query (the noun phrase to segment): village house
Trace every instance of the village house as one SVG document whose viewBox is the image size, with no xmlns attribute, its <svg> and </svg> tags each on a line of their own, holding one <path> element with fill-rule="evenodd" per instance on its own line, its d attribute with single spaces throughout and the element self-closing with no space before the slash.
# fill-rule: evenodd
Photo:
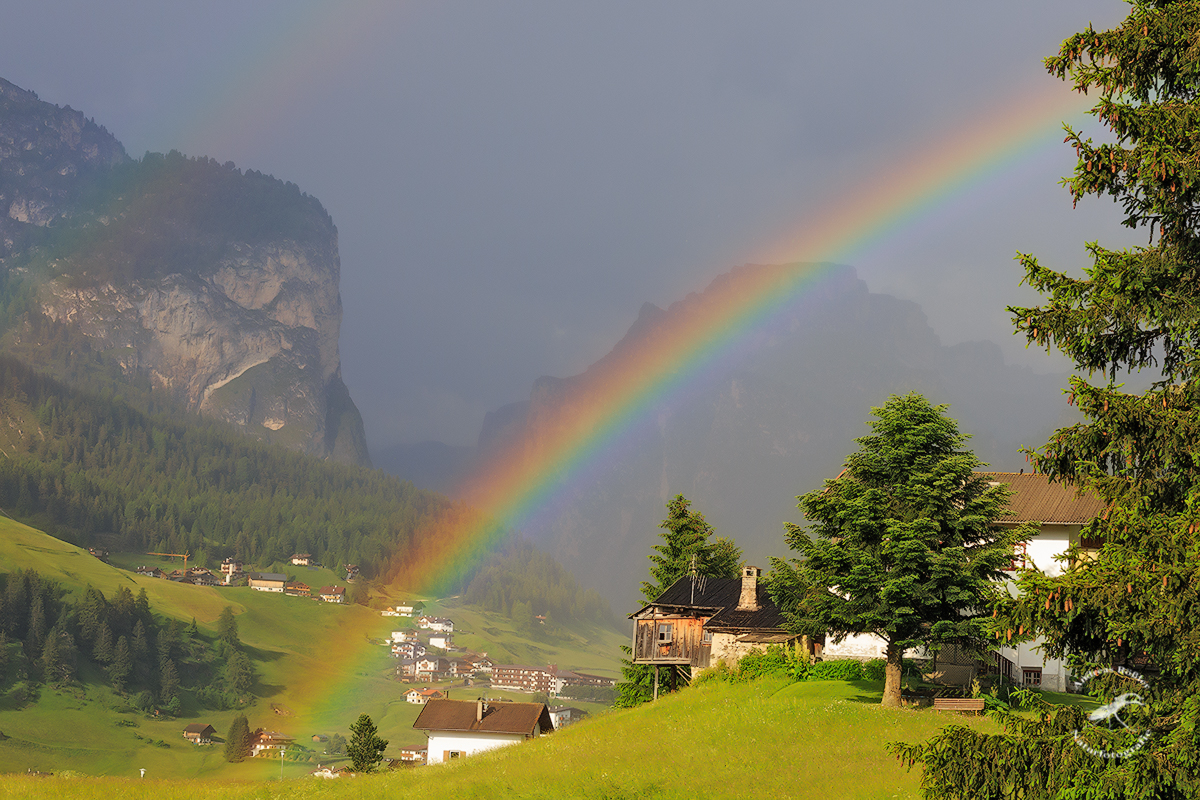
<svg viewBox="0 0 1200 800">
<path fill-rule="evenodd" d="M 746 566 L 740 579 L 687 576 L 680 578 L 651 603 L 630 616 L 635 622 L 632 652 L 632 663 L 662 665 L 690 666 L 693 674 L 720 661 L 733 663 L 752 650 L 765 648 L 771 644 L 787 644 L 799 638 L 784 629 L 786 620 L 759 582 L 761 571 L 755 566 Z"/>
<path fill-rule="evenodd" d="M 615 679 L 584 673 L 559 669 L 555 674 L 555 694 L 563 694 L 572 688 L 611 687 L 615 685 Z"/>
<path fill-rule="evenodd" d="M 307 585 L 301 582 L 287 582 L 284 587 L 284 593 L 291 596 L 306 597 L 311 597 L 311 588 Z"/>
<path fill-rule="evenodd" d="M 576 722 L 587 716 L 587 712 L 577 708 L 563 705 L 549 707 L 549 713 L 555 729 L 558 730 L 569 724 Z"/>
<path fill-rule="evenodd" d="M 434 681 L 444 679 L 448 674 L 450 665 L 448 659 L 437 657 L 427 657 L 417 659 L 415 666 L 415 675 L 418 680 Z"/>
<path fill-rule="evenodd" d="M 397 678 L 407 681 L 411 681 L 415 679 L 416 673 L 416 659 L 407 657 L 402 657 L 396 669 L 396 674 Z"/>
<path fill-rule="evenodd" d="M 427 764 L 437 764 L 551 733 L 555 729 L 547 708 L 543 703 L 520 703 L 480 699 L 472 702 L 443 699 L 427 701 L 413 724 L 413 728 L 425 731 L 428 737 Z"/>
<path fill-rule="evenodd" d="M 448 694 L 432 688 L 411 689 L 404 696 L 407 702 L 414 704 L 426 704 L 429 700 L 440 699 L 446 699 Z"/>
<path fill-rule="evenodd" d="M 431 616 L 422 616 L 417 618 L 417 625 L 419 628 L 442 633 L 452 633 L 454 628 L 452 620 L 446 618 Z"/>
<path fill-rule="evenodd" d="M 231 584 L 240 580 L 243 574 L 243 562 L 230 558 L 226 558 L 221 565 L 221 573 L 225 584 Z"/>
<path fill-rule="evenodd" d="M 87 549 L 91 555 L 104 562 L 107 562 L 109 558 L 109 552 L 107 549 L 99 547 L 91 547 Z"/>
<path fill-rule="evenodd" d="M 165 575 L 161 569 L 154 567 L 150 567 L 143 565 L 136 568 L 136 574 L 146 577 L 157 578 L 161 578 Z"/>
<path fill-rule="evenodd" d="M 216 586 L 221 585 L 220 580 L 207 569 L 202 571 L 194 571 L 192 576 L 186 581 L 192 584 L 199 586 Z"/>
<path fill-rule="evenodd" d="M 322 601 L 334 603 L 344 603 L 345 597 L 345 588 L 336 586 L 327 586 L 321 588 L 319 592 L 319 596 Z"/>
<path fill-rule="evenodd" d="M 287 576 L 282 574 L 274 573 L 249 572 L 248 577 L 248 585 L 253 589 L 258 591 L 282 593 L 287 582 Z"/>
<path fill-rule="evenodd" d="M 418 641 L 418 635 L 416 631 L 408 630 L 391 631 L 391 641 L 395 643 L 414 642 Z"/>
<path fill-rule="evenodd" d="M 406 642 L 392 646 L 392 653 L 393 657 L 408 659 L 415 659 L 423 657 L 427 654 L 427 648 L 422 644 L 414 642 Z"/>
<path fill-rule="evenodd" d="M 346 564 L 345 567 L 346 575 L 345 580 L 348 582 L 353 582 L 359 577 L 360 570 L 359 566 L 352 564 Z"/>
<path fill-rule="evenodd" d="M 183 737 L 193 743 L 200 745 L 207 745 L 212 743 L 212 738 L 216 732 L 215 728 L 212 725 L 203 723 L 194 723 L 186 725 L 183 731 Z"/>
<path fill-rule="evenodd" d="M 286 748 L 294 742 L 294 738 L 280 733 L 259 728 L 251 734 L 250 743 L 251 756 L 257 756 L 264 753 L 268 753 Z"/>
<path fill-rule="evenodd" d="M 425 764 L 428 750 L 425 747 L 419 748 L 408 747 L 410 748 L 400 748 L 399 753 L 398 760 L 406 764 L 413 765 Z"/>
<path fill-rule="evenodd" d="M 449 634 L 434 634 L 429 636 L 429 646 L 444 650 L 449 650 L 453 649 L 453 636 Z"/>
<path fill-rule="evenodd" d="M 290 563 L 295 566 L 310 566 L 312 562 L 311 554 L 306 553 L 299 553 L 291 555 Z"/>
<path fill-rule="evenodd" d="M 490 658 L 486 657 L 486 653 L 481 655 L 469 655 L 466 659 L 471 665 L 472 672 L 476 672 L 491 675 L 494 669 L 494 665 Z"/>
</svg>

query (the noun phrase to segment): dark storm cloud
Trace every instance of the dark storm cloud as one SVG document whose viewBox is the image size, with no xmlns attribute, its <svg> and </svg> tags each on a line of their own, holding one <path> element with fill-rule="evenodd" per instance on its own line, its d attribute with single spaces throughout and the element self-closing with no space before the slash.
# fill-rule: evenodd
<svg viewBox="0 0 1200 800">
<path fill-rule="evenodd" d="M 274 174 L 321 198 L 339 226 L 342 262 L 344 372 L 374 445 L 434 438 L 459 444 L 473 441 L 485 410 L 524 396 L 537 375 L 576 372 L 611 348 L 646 300 L 665 305 L 757 255 L 846 188 L 983 111 L 992 101 L 1050 82 L 1039 61 L 1085 23 L 1114 24 L 1128 9 L 1119 2 L 599 3 L 431 3 L 348 5 L 338 14 L 285 2 L 247 4 L 225 0 L 183 9 L 158 3 L 40 3 L 9 11 L 0 33 L 0 75 L 55 102 L 84 110 L 115 133 L 133 154 L 176 148 Z M 1069 150 L 998 182 L 989 193 L 856 266 L 873 287 L 920 301 L 947 341 L 993 337 L 1012 347 L 1004 304 L 1021 299 L 1011 258 L 1016 248 L 1045 252 L 1050 263 L 1081 265 L 1084 239 L 1109 239 L 1115 216 L 1096 203 L 1075 213 L 1055 180 L 1071 166 Z"/>
</svg>

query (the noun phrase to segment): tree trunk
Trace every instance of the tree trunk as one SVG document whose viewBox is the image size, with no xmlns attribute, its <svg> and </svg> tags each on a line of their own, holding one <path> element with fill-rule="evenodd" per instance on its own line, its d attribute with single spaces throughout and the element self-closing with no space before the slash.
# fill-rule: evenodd
<svg viewBox="0 0 1200 800">
<path fill-rule="evenodd" d="M 901 707 L 901 685 L 903 648 L 896 644 L 889 641 L 887 649 L 885 673 L 885 682 L 881 704 L 885 707 Z"/>
</svg>

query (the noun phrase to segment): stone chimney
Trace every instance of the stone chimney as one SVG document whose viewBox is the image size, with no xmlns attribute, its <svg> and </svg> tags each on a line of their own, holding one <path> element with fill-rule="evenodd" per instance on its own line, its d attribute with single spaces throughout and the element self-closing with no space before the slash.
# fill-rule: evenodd
<svg viewBox="0 0 1200 800">
<path fill-rule="evenodd" d="M 754 566 L 745 566 L 743 569 L 741 591 L 737 607 L 737 611 L 756 611 L 760 609 L 757 599 L 757 580 L 762 571 Z"/>
<path fill-rule="evenodd" d="M 487 709 L 485 698 L 479 698 L 477 702 L 477 708 L 476 721 L 481 722 Z"/>
</svg>

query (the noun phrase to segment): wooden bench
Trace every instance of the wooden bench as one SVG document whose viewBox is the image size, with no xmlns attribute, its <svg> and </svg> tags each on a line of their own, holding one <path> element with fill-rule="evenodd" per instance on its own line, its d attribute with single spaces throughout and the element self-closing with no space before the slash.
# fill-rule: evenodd
<svg viewBox="0 0 1200 800">
<path fill-rule="evenodd" d="M 984 702 L 983 698 L 957 698 L 940 697 L 934 698 L 933 705 L 934 709 L 940 711 L 973 712 L 982 712 L 984 707 Z"/>
</svg>

